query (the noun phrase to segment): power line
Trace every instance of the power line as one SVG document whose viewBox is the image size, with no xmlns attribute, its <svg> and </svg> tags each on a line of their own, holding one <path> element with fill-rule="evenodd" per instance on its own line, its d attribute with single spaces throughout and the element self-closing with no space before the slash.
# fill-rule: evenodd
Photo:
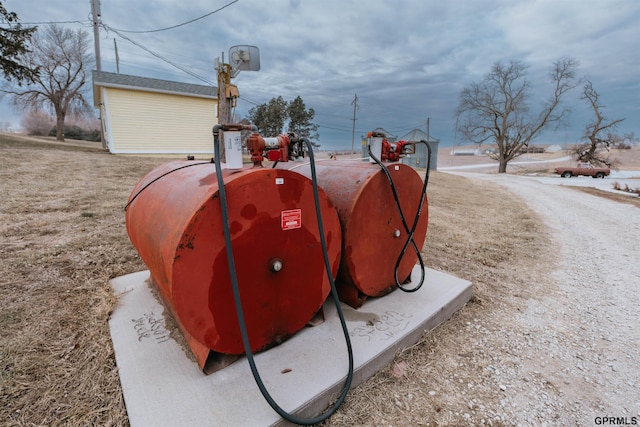
<svg viewBox="0 0 640 427">
<path fill-rule="evenodd" d="M 107 31 L 111 30 L 122 38 L 126 40 L 161 60 L 186 73 L 197 79 L 202 81 L 206 83 L 211 86 L 215 86 L 215 84 L 209 80 L 189 70 L 184 67 L 179 65 L 157 53 L 149 49 L 125 35 L 121 34 L 119 31 L 112 28 L 105 24 L 101 24 Z"/>
<path fill-rule="evenodd" d="M 164 28 L 157 29 L 151 30 L 126 30 L 118 29 L 118 31 L 125 33 L 135 33 L 139 34 L 146 33 L 151 33 L 164 31 L 177 28 L 195 22 L 218 12 L 226 8 L 239 1 L 240 0 L 235 0 L 213 11 L 206 14 L 190 20 L 179 24 Z M 116 29 L 112 29 L 115 33 Z"/>
<path fill-rule="evenodd" d="M 319 123 L 318 124 L 321 128 L 325 128 L 334 130 L 346 133 L 349 132 L 351 132 L 351 129 L 348 129 L 340 128 L 328 125 L 324 125 Z"/>
<path fill-rule="evenodd" d="M 254 101 L 243 96 L 241 96 L 238 98 L 250 104 L 257 106 L 262 105 L 256 101 Z"/>
<path fill-rule="evenodd" d="M 351 132 L 352 136 L 352 140 L 354 140 L 356 132 L 361 134 L 365 134 L 372 129 L 355 128 L 353 125 L 351 129 L 345 128 L 338 124 L 327 123 L 320 121 L 314 121 L 319 127 L 321 129 L 328 129 L 342 133 L 346 134 Z M 389 131 L 395 134 L 401 134 L 421 127 L 422 123 L 411 125 L 399 126 L 393 130 Z M 243 96 L 239 97 L 243 101 L 256 106 L 263 104 L 250 99 Z M 353 101 L 357 103 L 360 99 L 355 96 Z M 359 108 L 359 103 L 356 108 L 360 109 Z"/>
<path fill-rule="evenodd" d="M 53 21 L 31 22 L 19 22 L 20 25 L 25 26 L 38 25 L 59 24 L 75 24 L 75 23 L 83 25 L 88 25 L 92 22 L 88 21 L 83 21 L 75 20 L 73 21 Z M 3 26 L 6 23 L 2 23 Z"/>
<path fill-rule="evenodd" d="M 154 70 L 153 66 L 144 65 L 145 63 L 138 60 L 135 58 L 144 58 L 148 59 L 151 55 L 132 44 L 118 43 L 117 47 L 119 52 L 120 64 L 125 64 L 129 66 L 133 66 L 147 70 Z M 176 53 L 172 52 L 171 56 L 175 62 L 179 64 L 184 63 L 189 64 L 188 68 L 192 71 L 202 76 L 206 76 L 212 71 L 212 66 L 207 62 L 206 68 L 191 63 L 192 58 L 181 55 L 182 52 Z M 108 43 L 100 48 L 102 52 L 106 52 L 105 57 L 113 58 L 115 54 L 115 49 L 112 43 Z M 177 72 L 181 75 L 184 73 L 172 69 L 171 73 Z M 114 32 L 114 38 L 118 38 L 117 37 Z M 103 37 L 103 39 L 108 39 L 109 37 Z"/>
</svg>

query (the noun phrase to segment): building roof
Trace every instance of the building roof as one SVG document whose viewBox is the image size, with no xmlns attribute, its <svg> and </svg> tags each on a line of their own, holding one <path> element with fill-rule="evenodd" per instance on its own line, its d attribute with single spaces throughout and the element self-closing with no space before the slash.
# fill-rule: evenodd
<svg viewBox="0 0 640 427">
<path fill-rule="evenodd" d="M 102 87 L 128 89 L 161 93 L 175 94 L 206 98 L 217 99 L 217 87 L 170 81 L 151 78 L 99 71 L 92 71 L 94 90 L 98 87 Z"/>
<path fill-rule="evenodd" d="M 401 138 L 399 139 L 406 141 L 410 141 L 414 142 L 423 140 L 427 140 L 427 133 L 419 129 L 414 129 L 405 135 Z M 438 141 L 439 143 L 439 140 L 430 135 L 429 136 L 429 142 L 434 141 Z"/>
<path fill-rule="evenodd" d="M 373 132 L 383 133 L 388 140 L 394 141 L 397 139 L 397 135 L 394 135 L 390 132 L 381 127 L 379 127 L 375 129 L 374 128 Z"/>
</svg>

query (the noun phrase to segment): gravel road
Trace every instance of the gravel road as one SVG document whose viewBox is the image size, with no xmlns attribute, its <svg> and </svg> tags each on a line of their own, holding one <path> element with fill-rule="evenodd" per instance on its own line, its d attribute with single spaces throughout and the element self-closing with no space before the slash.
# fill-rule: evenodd
<svg viewBox="0 0 640 427">
<path fill-rule="evenodd" d="M 503 356 L 491 368 L 503 394 L 500 402 L 501 410 L 488 415 L 487 424 L 503 423 L 509 425 L 640 425 L 640 212 L 637 207 L 603 199 L 561 186 L 545 184 L 532 178 L 509 175 L 463 174 L 477 179 L 490 180 L 521 196 L 552 230 L 560 250 L 557 270 L 549 271 L 547 292 L 529 301 L 527 308 L 514 317 L 505 318 L 499 343 L 493 338 L 486 339 Z"/>
</svg>

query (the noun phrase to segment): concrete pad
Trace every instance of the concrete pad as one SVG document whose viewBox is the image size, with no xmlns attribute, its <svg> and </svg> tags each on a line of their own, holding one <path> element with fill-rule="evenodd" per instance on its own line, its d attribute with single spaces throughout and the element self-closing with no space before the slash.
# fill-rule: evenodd
<svg viewBox="0 0 640 427">
<path fill-rule="evenodd" d="M 286 424 L 264 399 L 255 383 L 245 357 L 207 377 L 170 335 L 165 326 L 163 305 L 154 296 L 148 284 L 149 272 L 144 271 L 112 279 L 111 284 L 121 299 L 109 322 L 125 401 L 131 426 L 210 426 L 225 425 L 268 426 Z M 354 354 L 354 374 L 352 388 L 363 382 L 391 362 L 396 352 L 417 342 L 425 331 L 433 329 L 464 305 L 472 296 L 471 283 L 427 268 L 425 283 L 417 293 L 405 293 L 397 290 L 385 297 L 369 299 L 358 311 L 342 304 Z M 325 304 L 325 322 L 315 327 L 307 327 L 279 346 L 255 355 L 256 364 L 265 385 L 277 403 L 286 411 L 307 418 L 319 415 L 342 390 L 348 368 L 347 352 L 341 327 L 333 301 L 330 297 Z M 414 282 L 420 279 L 420 271 L 417 265 L 412 274 Z"/>
</svg>

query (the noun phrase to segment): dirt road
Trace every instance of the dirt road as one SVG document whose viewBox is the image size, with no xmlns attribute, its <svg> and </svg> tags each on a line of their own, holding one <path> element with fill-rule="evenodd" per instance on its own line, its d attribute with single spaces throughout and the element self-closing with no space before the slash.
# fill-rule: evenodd
<svg viewBox="0 0 640 427">
<path fill-rule="evenodd" d="M 529 301 L 528 308 L 515 317 L 504 318 L 503 351 L 512 356 L 511 363 L 496 365 L 494 374 L 501 380 L 500 388 L 503 392 L 501 418 L 520 425 L 612 425 L 610 417 L 614 417 L 615 424 L 640 424 L 640 295 L 640 214 L 637 207 L 611 201 L 559 186 L 546 184 L 531 178 L 507 175 L 464 174 L 475 179 L 489 180 L 503 186 L 521 197 L 554 231 L 556 243 L 560 248 L 559 268 L 549 273 L 549 282 L 544 288 L 546 292 Z"/>
</svg>

